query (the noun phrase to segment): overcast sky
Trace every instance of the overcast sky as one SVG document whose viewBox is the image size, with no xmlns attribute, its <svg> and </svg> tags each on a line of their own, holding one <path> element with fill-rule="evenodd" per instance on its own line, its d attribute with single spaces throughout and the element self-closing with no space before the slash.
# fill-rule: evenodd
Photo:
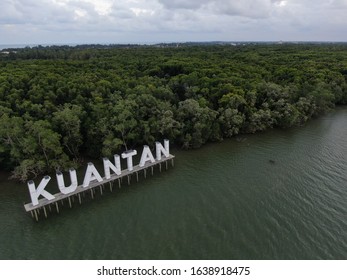
<svg viewBox="0 0 347 280">
<path fill-rule="evenodd" d="M 64 44 L 83 43 L 143 43 L 197 41 L 311 41 L 347 41 L 347 0 L 206 0 L 59 0 L 0 0 L 0 44 Z"/>
</svg>

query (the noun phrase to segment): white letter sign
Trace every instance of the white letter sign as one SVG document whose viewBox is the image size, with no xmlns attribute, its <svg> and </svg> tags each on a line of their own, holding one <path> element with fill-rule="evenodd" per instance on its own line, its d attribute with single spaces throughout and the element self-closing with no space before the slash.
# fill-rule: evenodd
<svg viewBox="0 0 347 280">
<path fill-rule="evenodd" d="M 106 180 L 111 178 L 110 169 L 117 175 L 121 175 L 121 169 L 120 158 L 118 154 L 114 155 L 114 159 L 115 165 L 113 165 L 109 159 L 105 157 L 104 159 L 103 157 L 104 170 Z"/>
<path fill-rule="evenodd" d="M 103 181 L 103 180 L 99 173 L 95 167 L 93 163 L 88 163 L 88 166 L 85 175 L 83 185 L 84 188 L 88 187 L 91 181 L 97 180 L 99 182 Z"/>
<path fill-rule="evenodd" d="M 147 161 L 151 161 L 149 162 L 154 163 L 155 161 L 155 160 L 150 150 L 149 146 L 145 145 L 143 149 L 142 155 L 141 158 L 139 165 L 141 167 L 143 167 Z"/>
<path fill-rule="evenodd" d="M 156 148 L 156 158 L 157 160 L 161 160 L 162 153 L 165 157 L 169 157 L 169 140 L 165 139 L 164 142 L 165 149 L 160 142 L 155 142 Z"/>
<path fill-rule="evenodd" d="M 146 178 L 146 169 L 151 166 L 153 174 L 153 167 L 158 164 L 161 171 L 161 164 L 166 162 L 166 167 L 168 167 L 168 161 L 171 160 L 173 165 L 174 156 L 169 153 L 169 140 L 164 139 L 164 143 L 155 142 L 155 156 L 154 153 L 154 147 L 152 146 L 152 151 L 148 145 L 144 145 L 139 164 L 134 166 L 133 159 L 137 154 L 137 150 L 128 150 L 119 155 L 114 153 L 114 161 L 110 160 L 106 157 L 103 158 L 104 177 L 102 177 L 96 168 L 93 163 L 89 162 L 85 171 L 83 183 L 78 186 L 78 178 L 76 170 L 73 168 L 69 168 L 69 176 L 70 178 L 65 185 L 64 174 L 58 171 L 56 173 L 57 184 L 60 192 L 53 195 L 45 189 L 51 179 L 51 176 L 45 176 L 36 188 L 34 181 L 31 180 L 27 182 L 32 203 L 25 204 L 25 208 L 27 212 L 36 210 L 56 202 L 57 211 L 59 211 L 57 202 L 66 198 L 69 198 L 70 207 L 71 205 L 70 197 L 78 194 L 80 203 L 81 203 L 80 193 L 99 186 L 102 194 L 102 185 L 106 182 L 110 182 L 110 189 L 112 192 L 112 181 L 118 180 L 120 188 L 121 180 L 124 176 L 128 176 L 128 182 L 130 185 L 130 176 L 135 173 L 136 173 L 138 181 L 138 172 L 143 170 Z M 127 165 L 127 169 L 122 170 L 121 163 L 124 165 L 126 164 L 121 162 L 121 158 L 126 159 Z M 47 213 L 44 207 L 45 216 Z M 40 196 L 44 197 L 39 200 Z"/>
<path fill-rule="evenodd" d="M 62 173 L 61 172 L 57 172 L 56 175 L 57 180 L 59 189 L 63 194 L 68 194 L 74 192 L 77 188 L 78 184 L 77 179 L 76 170 L 72 168 L 70 168 L 69 171 L 70 176 L 71 184 L 69 187 L 65 187 L 64 178 Z"/>
<path fill-rule="evenodd" d="M 33 206 L 38 205 L 38 197 L 41 195 L 45 197 L 46 199 L 51 200 L 55 198 L 53 195 L 48 192 L 44 190 L 51 178 L 50 176 L 45 176 L 41 181 L 37 189 L 36 190 L 35 184 L 32 180 L 28 182 L 28 186 L 32 202 Z"/>
<path fill-rule="evenodd" d="M 135 150 L 131 150 L 127 151 L 123 153 L 121 154 L 123 155 L 121 155 L 123 159 L 127 158 L 127 166 L 129 171 L 132 171 L 133 169 L 133 162 L 132 157 L 135 155 L 137 155 L 137 151 Z"/>
</svg>

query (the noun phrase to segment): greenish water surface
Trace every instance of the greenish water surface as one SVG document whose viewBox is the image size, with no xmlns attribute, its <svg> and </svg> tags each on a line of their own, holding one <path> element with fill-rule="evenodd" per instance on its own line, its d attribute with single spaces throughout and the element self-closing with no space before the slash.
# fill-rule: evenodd
<svg viewBox="0 0 347 280">
<path fill-rule="evenodd" d="M 176 156 L 175 167 L 161 173 L 156 169 L 155 174 L 130 185 L 123 184 L 122 189 L 97 195 L 95 200 L 85 199 L 82 205 L 74 204 L 72 210 L 65 205 L 60 214 L 51 213 L 48 219 L 42 219 L 37 223 L 24 211 L 23 202 L 29 202 L 27 186 L 7 180 L 8 174 L 0 173 L 0 259 L 347 259 L 347 107 L 342 107 L 301 127 L 285 130 L 272 130 L 262 133 L 237 137 L 220 143 L 210 144 L 200 149 L 191 151 L 172 151 Z"/>
</svg>

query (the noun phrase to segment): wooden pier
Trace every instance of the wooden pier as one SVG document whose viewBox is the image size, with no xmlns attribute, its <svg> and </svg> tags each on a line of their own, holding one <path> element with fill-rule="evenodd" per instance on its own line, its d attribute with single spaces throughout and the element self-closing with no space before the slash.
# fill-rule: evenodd
<svg viewBox="0 0 347 280">
<path fill-rule="evenodd" d="M 138 165 L 134 166 L 132 171 L 126 170 L 122 170 L 121 175 L 112 174 L 110 179 L 106 179 L 104 176 L 102 182 L 91 182 L 88 187 L 83 187 L 83 185 L 79 185 L 75 191 L 71 193 L 67 194 L 59 193 L 54 194 L 55 198 L 51 200 L 44 198 L 38 200 L 39 204 L 35 206 L 31 203 L 25 204 L 24 207 L 26 212 L 30 212 L 32 217 L 38 221 L 39 215 L 43 213 L 47 219 L 48 210 L 53 212 L 54 208 L 58 214 L 59 212 L 59 201 L 63 207 L 64 203 L 64 200 L 67 200 L 71 209 L 73 203 L 78 200 L 79 204 L 83 203 L 82 202 L 82 196 L 84 197 L 86 193 L 90 193 L 93 200 L 97 189 L 99 188 L 101 195 L 102 195 L 106 185 L 108 185 L 112 193 L 116 181 L 119 182 L 115 185 L 121 188 L 123 178 L 126 178 L 129 186 L 130 184 L 132 175 L 136 175 L 136 181 L 139 182 L 139 172 L 143 172 L 145 179 L 147 176 L 147 171 L 150 170 L 153 176 L 155 166 L 159 166 L 159 171 L 162 172 L 162 165 L 164 165 L 167 170 L 170 160 L 173 167 L 174 165 L 174 158 L 176 157 L 170 154 L 168 157 L 164 157 L 160 160 L 153 163 L 147 163 L 141 167 Z"/>
</svg>

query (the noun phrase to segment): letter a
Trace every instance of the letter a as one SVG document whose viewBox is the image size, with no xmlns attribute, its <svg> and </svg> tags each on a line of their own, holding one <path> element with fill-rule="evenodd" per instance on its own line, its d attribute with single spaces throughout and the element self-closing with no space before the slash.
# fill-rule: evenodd
<svg viewBox="0 0 347 280">
<path fill-rule="evenodd" d="M 88 187 L 91 181 L 97 180 L 99 182 L 103 181 L 103 180 L 99 173 L 95 167 L 93 163 L 88 163 L 88 166 L 85 175 L 83 185 L 84 188 Z"/>
<path fill-rule="evenodd" d="M 41 195 L 47 199 L 50 200 L 52 200 L 56 198 L 51 194 L 48 192 L 44 190 L 51 178 L 50 176 L 45 176 L 41 181 L 39 185 L 36 190 L 35 184 L 32 180 L 27 183 L 28 185 L 29 191 L 31 198 L 33 206 L 39 205 L 38 198 Z"/>
<path fill-rule="evenodd" d="M 139 166 L 142 167 L 144 166 L 147 161 L 150 161 L 152 164 L 153 162 L 154 164 L 155 160 L 150 150 L 149 146 L 145 145 L 142 153 L 140 162 Z"/>
</svg>

